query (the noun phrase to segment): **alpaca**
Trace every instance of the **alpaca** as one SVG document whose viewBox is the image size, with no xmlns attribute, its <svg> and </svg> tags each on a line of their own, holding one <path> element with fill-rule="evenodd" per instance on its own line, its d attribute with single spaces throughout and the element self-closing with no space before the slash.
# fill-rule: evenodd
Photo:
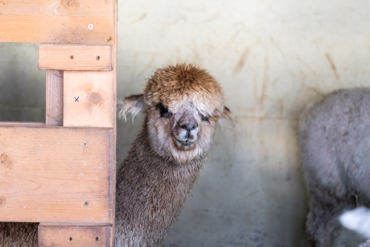
<svg viewBox="0 0 370 247">
<path fill-rule="evenodd" d="M 370 207 L 370 170 L 369 166 L 370 154 L 370 89 L 362 88 L 337 90 L 326 96 L 319 102 L 314 104 L 306 110 L 299 120 L 299 142 L 305 174 L 310 196 L 310 209 L 307 222 L 307 230 L 314 247 L 330 247 L 339 226 L 338 216 L 345 210 L 353 209 L 358 203 Z"/>
<path fill-rule="evenodd" d="M 198 176 L 199 171 L 206 159 L 212 143 L 217 123 L 220 118 L 232 119 L 230 110 L 223 105 L 223 97 L 221 88 L 214 78 L 204 70 L 192 65 L 181 65 L 170 66 L 157 70 L 147 83 L 143 94 L 135 95 L 125 98 L 119 116 L 126 120 L 126 113 L 131 113 L 133 117 L 141 111 L 146 114 L 143 126 L 132 146 L 127 157 L 118 171 L 117 176 L 116 199 L 116 227 L 115 246 L 156 246 L 161 242 L 181 211 L 186 197 Z"/>
</svg>

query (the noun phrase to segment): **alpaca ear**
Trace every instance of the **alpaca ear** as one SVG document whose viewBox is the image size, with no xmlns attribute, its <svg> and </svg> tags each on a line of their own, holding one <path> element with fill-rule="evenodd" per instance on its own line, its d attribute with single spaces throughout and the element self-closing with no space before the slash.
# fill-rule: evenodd
<svg viewBox="0 0 370 247">
<path fill-rule="evenodd" d="M 224 109 L 221 115 L 221 118 L 219 119 L 226 119 L 230 121 L 234 128 L 234 121 L 233 116 L 229 108 L 225 106 L 224 105 Z"/>
<path fill-rule="evenodd" d="M 126 97 L 125 97 L 123 101 L 121 99 L 118 103 L 118 108 L 119 112 L 118 113 L 118 117 L 122 119 L 127 120 L 127 114 L 131 112 L 132 120 L 138 114 L 142 112 L 143 114 L 145 111 L 144 97 L 143 93 L 138 95 L 133 95 Z"/>
</svg>

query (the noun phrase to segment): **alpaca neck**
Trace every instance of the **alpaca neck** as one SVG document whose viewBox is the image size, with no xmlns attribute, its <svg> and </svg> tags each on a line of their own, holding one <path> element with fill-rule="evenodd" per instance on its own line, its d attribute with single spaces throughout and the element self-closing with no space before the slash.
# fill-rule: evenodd
<svg viewBox="0 0 370 247">
<path fill-rule="evenodd" d="M 116 216 L 116 227 L 117 231 L 117 235 L 122 234 L 126 236 L 131 232 L 135 232 L 137 241 L 143 241 L 147 243 L 155 243 L 163 238 L 176 218 L 177 218 L 181 211 L 187 195 L 192 187 L 199 173 L 200 168 L 205 160 L 206 155 L 197 158 L 185 165 L 177 165 L 173 159 L 166 157 L 162 157 L 155 153 L 151 148 L 145 128 L 143 129 L 133 143 L 130 152 L 119 170 L 117 175 Z"/>
</svg>

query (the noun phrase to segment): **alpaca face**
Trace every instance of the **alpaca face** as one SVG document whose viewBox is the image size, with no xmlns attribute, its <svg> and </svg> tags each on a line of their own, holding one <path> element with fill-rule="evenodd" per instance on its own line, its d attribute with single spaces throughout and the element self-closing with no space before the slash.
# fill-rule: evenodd
<svg viewBox="0 0 370 247">
<path fill-rule="evenodd" d="M 191 65 L 179 65 L 175 66 L 170 66 L 163 69 L 158 69 L 150 79 L 147 84 L 143 95 L 136 95 L 125 98 L 121 112 L 121 116 L 125 118 L 127 112 L 131 112 L 133 116 L 144 111 L 147 115 L 147 124 L 149 139 L 152 150 L 161 156 L 174 159 L 180 164 L 185 164 L 208 151 L 212 143 L 218 120 L 223 117 L 231 120 L 231 114 L 228 108 L 223 105 L 223 100 L 221 88 L 214 78 L 210 76 L 207 72 Z"/>
<path fill-rule="evenodd" d="M 188 100 L 187 99 L 184 103 L 178 106 L 167 107 L 162 104 L 157 108 L 152 110 L 148 115 L 148 127 L 152 149 L 162 156 L 172 156 L 178 163 L 183 164 L 189 162 L 198 156 L 208 151 L 213 141 L 213 137 L 219 116 L 205 116 L 199 111 L 194 103 Z M 177 110 L 170 111 L 171 107 L 172 108 Z"/>
<path fill-rule="evenodd" d="M 169 112 L 167 108 L 163 106 L 163 104 L 159 103 L 160 118 L 169 118 L 173 138 L 176 146 L 182 150 L 187 150 L 193 148 L 198 138 L 199 131 L 201 119 L 201 114 L 194 105 L 191 101 L 187 101 L 182 105 L 178 107 L 178 112 L 174 113 Z"/>
</svg>

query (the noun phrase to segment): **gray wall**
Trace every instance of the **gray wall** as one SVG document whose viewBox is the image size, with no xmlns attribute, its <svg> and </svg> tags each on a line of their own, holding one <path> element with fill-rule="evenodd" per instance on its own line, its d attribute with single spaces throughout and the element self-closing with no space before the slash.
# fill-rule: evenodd
<svg viewBox="0 0 370 247">
<path fill-rule="evenodd" d="M 45 82 L 46 72 L 38 70 L 38 44 L 6 43 L 0 43 L 0 121 L 17 121 L 40 122 L 45 122 L 45 110 L 46 86 Z"/>
<path fill-rule="evenodd" d="M 297 119 L 307 103 L 321 98 L 324 94 L 336 89 L 360 86 L 369 86 L 370 66 L 369 60 L 370 54 L 370 2 L 365 0 L 329 0 L 325 1 L 277 0 L 187 0 L 133 1 L 119 0 L 118 98 L 142 92 L 146 80 L 157 67 L 176 62 L 192 62 L 209 70 L 218 80 L 224 89 L 226 103 L 233 112 L 237 121 L 235 128 L 226 123 L 218 129 L 210 160 L 205 166 L 186 203 L 184 210 L 163 246 L 186 246 L 197 247 L 206 246 L 293 247 L 301 246 L 305 241 L 304 224 L 307 208 L 307 201 L 296 139 Z M 37 70 L 37 44 L 0 44 L 0 120 L 43 121 L 45 112 L 45 73 Z M 118 165 L 122 162 L 144 118 L 139 115 L 134 123 L 118 121 L 117 159 Z M 351 232 L 343 231 L 335 247 L 354 246 L 362 240 Z"/>
</svg>

